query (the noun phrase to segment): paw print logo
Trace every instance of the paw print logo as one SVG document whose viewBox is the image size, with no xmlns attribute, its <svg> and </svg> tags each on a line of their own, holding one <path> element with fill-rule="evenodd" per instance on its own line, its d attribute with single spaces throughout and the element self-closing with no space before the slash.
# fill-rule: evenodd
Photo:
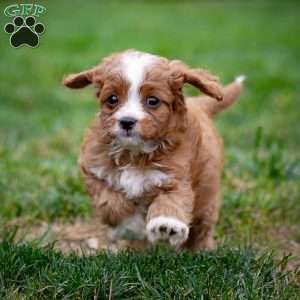
<svg viewBox="0 0 300 300">
<path fill-rule="evenodd" d="M 13 23 L 7 23 L 4 28 L 5 32 L 11 35 L 10 38 L 10 42 L 11 46 L 17 48 L 23 45 L 27 45 L 31 47 L 37 47 L 39 43 L 39 36 L 44 32 L 45 28 L 42 23 L 36 23 L 35 18 L 31 16 L 26 17 L 25 22 L 23 17 L 18 16 L 14 18 Z"/>
</svg>

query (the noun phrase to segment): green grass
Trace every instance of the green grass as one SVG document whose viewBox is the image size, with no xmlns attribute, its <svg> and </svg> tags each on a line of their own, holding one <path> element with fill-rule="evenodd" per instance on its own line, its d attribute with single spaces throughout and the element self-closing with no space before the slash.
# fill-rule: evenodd
<svg viewBox="0 0 300 300">
<path fill-rule="evenodd" d="M 186 252 L 177 253 L 169 249 L 157 248 L 145 253 L 124 252 L 116 256 L 109 253 L 101 253 L 97 256 L 79 257 L 73 254 L 64 256 L 50 249 L 42 251 L 36 247 L 26 246 L 14 246 L 9 243 L 3 243 L 0 247 L 0 283 L 2 287 L 0 294 L 1 298 L 20 299 L 139 299 L 281 299 L 296 299 L 297 287 L 292 284 L 288 284 L 289 275 L 276 270 L 276 266 L 271 256 L 267 255 L 256 257 L 251 249 L 237 250 L 223 249 L 210 253 L 193 254 Z"/>
<path fill-rule="evenodd" d="M 92 88 L 76 92 L 68 90 L 60 84 L 64 74 L 78 71 L 96 64 L 107 54 L 128 48 L 134 48 L 173 58 L 180 58 L 190 65 L 207 68 L 221 77 L 223 83 L 229 82 L 238 74 L 247 74 L 246 88 L 239 103 L 217 118 L 216 123 L 224 139 L 226 152 L 223 182 L 223 206 L 216 234 L 223 251 L 195 256 L 184 254 L 178 256 L 178 264 L 164 265 L 165 273 L 171 265 L 175 273 L 171 287 L 162 288 L 169 282 L 160 271 L 161 255 L 171 262 L 177 255 L 149 254 L 122 254 L 116 257 L 103 254 L 93 258 L 64 257 L 49 250 L 42 252 L 35 248 L 2 244 L 0 263 L 7 263 L 6 270 L 0 269 L 4 298 L 38 297 L 36 287 L 43 289 L 42 294 L 57 293 L 57 298 L 74 293 L 80 298 L 90 299 L 97 282 L 106 285 L 95 289 L 103 299 L 112 279 L 114 299 L 131 297 L 140 292 L 140 299 L 166 291 L 166 298 L 181 299 L 186 291 L 179 288 L 194 288 L 189 296 L 202 294 L 203 298 L 254 299 L 284 297 L 293 291 L 292 283 L 288 278 L 264 277 L 267 268 L 256 255 L 245 250 L 229 250 L 234 246 L 254 245 L 256 250 L 268 253 L 272 249 L 279 253 L 293 251 L 295 243 L 300 250 L 300 125 L 299 95 L 300 27 L 300 4 L 295 1 L 252 1 L 248 3 L 241 1 L 211 2 L 201 1 L 129 1 L 111 2 L 89 1 L 89 5 L 82 5 L 80 1 L 41 1 L 47 8 L 47 13 L 41 20 L 47 28 L 37 49 L 22 47 L 16 50 L 10 47 L 8 34 L 1 32 L 0 55 L 0 222 L 3 226 L 20 218 L 29 223 L 41 221 L 52 222 L 57 220 L 67 222 L 79 217 L 88 219 L 91 215 L 90 203 L 83 187 L 76 161 L 84 132 L 98 109 Z M 232 267 L 236 279 L 239 267 L 246 268 L 249 263 L 249 270 L 241 272 L 242 287 L 225 272 Z M 123 270 L 122 284 L 116 287 L 114 266 Z M 146 267 L 138 264 L 153 261 L 152 271 L 161 274 L 157 278 L 150 276 Z M 187 275 L 182 270 L 198 263 L 200 269 Z M 140 280 L 134 267 L 127 265 L 136 257 Z M 95 271 L 98 263 L 104 265 L 102 274 Z M 275 264 L 269 259 L 267 266 L 275 272 Z M 1 29 L 9 19 L 3 16 L 0 21 Z M 20 260 L 9 258 L 12 253 L 19 253 Z M 62 273 L 63 265 L 73 271 Z M 0 10 L 10 3 L 1 1 Z M 125 297 L 125 286 L 131 287 Z M 33 257 L 43 257 L 36 263 Z M 197 279 L 204 285 L 194 285 Z M 255 269 L 261 263 L 262 271 Z M 110 260 L 114 261 L 112 267 L 108 265 Z M 69 278 L 64 281 L 61 274 Z M 18 280 L 19 271 L 23 278 Z M 195 93 L 188 88 L 187 93 Z M 231 258 L 235 254 L 237 261 Z"/>
</svg>

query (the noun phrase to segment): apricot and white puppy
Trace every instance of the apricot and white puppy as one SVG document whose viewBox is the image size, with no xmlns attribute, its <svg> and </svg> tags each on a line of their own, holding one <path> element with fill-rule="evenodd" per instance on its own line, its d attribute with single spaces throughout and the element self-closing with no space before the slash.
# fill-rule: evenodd
<svg viewBox="0 0 300 300">
<path fill-rule="evenodd" d="M 71 88 L 81 88 L 93 83 L 96 87 L 101 109 L 87 133 L 82 147 L 79 161 L 85 180 L 87 190 L 93 200 L 96 215 L 105 223 L 115 227 L 126 226 L 133 232 L 138 233 L 152 243 L 162 240 L 176 247 L 186 247 L 192 249 L 210 249 L 214 248 L 213 229 L 218 218 L 220 191 L 220 179 L 223 163 L 223 148 L 222 141 L 213 125 L 211 117 L 234 102 L 241 90 L 243 77 L 223 88 L 216 77 L 201 69 L 192 69 L 179 61 L 171 61 L 161 57 L 133 50 L 128 50 L 105 58 L 101 64 L 91 69 L 65 77 L 64 84 Z M 185 83 L 195 86 L 208 96 L 184 99 L 182 89 Z"/>
</svg>

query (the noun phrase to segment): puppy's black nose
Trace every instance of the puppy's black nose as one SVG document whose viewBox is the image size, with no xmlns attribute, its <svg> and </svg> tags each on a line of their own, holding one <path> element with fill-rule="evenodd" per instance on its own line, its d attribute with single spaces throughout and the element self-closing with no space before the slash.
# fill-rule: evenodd
<svg viewBox="0 0 300 300">
<path fill-rule="evenodd" d="M 119 122 L 121 127 L 126 130 L 131 130 L 134 126 L 136 124 L 137 120 L 131 117 L 125 117 L 121 119 L 120 120 Z"/>
</svg>

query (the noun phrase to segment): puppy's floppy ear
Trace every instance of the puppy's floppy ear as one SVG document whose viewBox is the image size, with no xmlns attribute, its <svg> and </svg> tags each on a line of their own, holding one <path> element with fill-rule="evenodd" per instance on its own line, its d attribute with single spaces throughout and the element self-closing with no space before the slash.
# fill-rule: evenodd
<svg viewBox="0 0 300 300">
<path fill-rule="evenodd" d="M 196 87 L 204 93 L 218 100 L 222 100 L 223 98 L 222 86 L 221 86 L 217 77 L 211 74 L 207 71 L 202 69 L 192 69 L 180 61 L 175 60 L 170 62 L 171 66 L 177 74 L 183 78 L 183 84 L 188 83 Z"/>
<path fill-rule="evenodd" d="M 92 79 L 94 74 L 94 69 L 90 69 L 90 70 L 83 71 L 79 73 L 73 74 L 68 75 L 64 77 L 63 82 L 64 85 L 70 88 L 77 89 L 82 88 L 92 83 Z"/>
</svg>

